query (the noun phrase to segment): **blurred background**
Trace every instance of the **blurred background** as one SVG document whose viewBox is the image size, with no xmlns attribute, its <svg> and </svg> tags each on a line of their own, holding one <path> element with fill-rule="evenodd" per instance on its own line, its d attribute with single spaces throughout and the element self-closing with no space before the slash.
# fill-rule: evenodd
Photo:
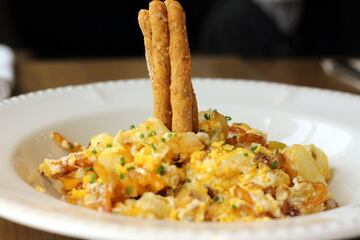
<svg viewBox="0 0 360 240">
<path fill-rule="evenodd" d="M 314 56 L 318 57 L 335 56 L 358 56 L 360 52 L 360 13 L 360 1 L 352 0 L 241 0 L 183 0 L 182 3 L 187 13 L 189 40 L 193 54 L 230 54 L 245 57 L 281 57 Z M 140 8 L 146 8 L 149 1 L 142 0 L 130 1 L 72 1 L 66 0 L 38 1 L 0 0 L 0 43 L 6 44 L 14 49 L 26 49 L 39 58 L 69 58 L 139 56 L 143 55 L 143 43 L 136 16 Z"/>
</svg>

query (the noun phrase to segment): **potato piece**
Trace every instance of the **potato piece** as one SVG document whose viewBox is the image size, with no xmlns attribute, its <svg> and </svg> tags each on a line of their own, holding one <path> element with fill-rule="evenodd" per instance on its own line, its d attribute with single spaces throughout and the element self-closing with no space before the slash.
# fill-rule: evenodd
<svg viewBox="0 0 360 240">
<path fill-rule="evenodd" d="M 326 184 L 324 178 L 315 162 L 312 157 L 310 152 L 305 149 L 306 148 L 301 145 L 296 144 L 289 147 L 284 150 L 284 155 L 286 158 L 290 163 L 291 167 L 297 171 L 298 175 L 300 175 L 304 180 L 314 182 L 318 182 Z"/>
<path fill-rule="evenodd" d="M 329 166 L 328 159 L 327 155 L 319 148 L 313 144 L 310 144 L 305 146 L 306 150 L 310 152 L 315 163 L 319 169 L 323 176 L 326 181 L 330 179 L 331 177 L 331 171 Z"/>
</svg>

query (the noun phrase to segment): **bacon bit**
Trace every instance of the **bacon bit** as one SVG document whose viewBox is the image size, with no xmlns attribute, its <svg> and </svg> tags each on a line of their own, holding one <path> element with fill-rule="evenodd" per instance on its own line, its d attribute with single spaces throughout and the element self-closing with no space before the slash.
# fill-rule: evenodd
<svg viewBox="0 0 360 240">
<path fill-rule="evenodd" d="M 241 124 L 237 123 L 235 123 L 229 128 L 229 132 L 232 133 L 245 134 L 246 132 L 245 130 L 241 128 Z"/>
<path fill-rule="evenodd" d="M 227 143 L 225 144 L 229 144 L 235 146 L 238 144 L 237 138 L 238 137 L 234 136 L 230 138 L 227 138 L 225 142 Z"/>
<path fill-rule="evenodd" d="M 333 199 L 331 198 L 329 199 L 328 199 L 324 202 L 325 210 L 329 210 L 339 207 L 339 203 Z"/>
<path fill-rule="evenodd" d="M 269 166 L 270 166 L 272 162 L 272 158 L 268 155 L 264 153 L 260 152 L 256 154 L 254 158 L 254 160 L 260 162 Z"/>
<path fill-rule="evenodd" d="M 241 135 L 239 136 L 238 143 L 244 144 L 245 145 L 249 145 L 253 143 L 257 143 L 263 145 L 261 146 L 265 146 L 266 144 L 266 142 L 263 136 L 258 135 L 250 133 L 245 133 L 247 134 Z"/>
<path fill-rule="evenodd" d="M 236 196 L 242 199 L 246 202 L 251 205 L 253 205 L 253 201 L 249 193 L 245 190 L 239 186 L 236 186 L 234 190 L 235 196 Z"/>
<path fill-rule="evenodd" d="M 236 146 L 248 146 L 252 144 L 252 143 L 256 143 L 260 144 L 264 147 L 266 145 L 266 141 L 264 137 L 253 133 L 247 133 L 241 126 L 241 124 L 235 123 L 229 128 L 229 133 L 232 133 L 236 135 L 226 140 L 226 143 Z"/>
<path fill-rule="evenodd" d="M 276 189 L 273 187 L 268 187 L 263 190 L 265 194 L 270 194 L 275 200 L 276 196 Z"/>
<path fill-rule="evenodd" d="M 80 144 L 75 142 L 71 142 L 69 141 L 59 133 L 57 132 L 52 132 L 51 134 L 51 138 L 53 139 L 55 143 L 63 149 L 70 153 L 77 152 L 83 149 L 83 146 Z"/>
<path fill-rule="evenodd" d="M 283 205 L 281 207 L 281 212 L 286 216 L 294 217 L 295 216 L 299 216 L 301 214 L 299 210 L 298 210 L 287 201 L 284 201 Z"/>
<path fill-rule="evenodd" d="M 312 199 L 311 199 L 304 204 L 305 205 L 310 205 L 308 204 L 314 205 L 318 205 L 322 203 L 327 200 L 328 191 L 327 187 L 322 183 L 318 182 L 313 183 L 312 181 L 311 183 L 316 193 L 319 193 Z"/>
</svg>

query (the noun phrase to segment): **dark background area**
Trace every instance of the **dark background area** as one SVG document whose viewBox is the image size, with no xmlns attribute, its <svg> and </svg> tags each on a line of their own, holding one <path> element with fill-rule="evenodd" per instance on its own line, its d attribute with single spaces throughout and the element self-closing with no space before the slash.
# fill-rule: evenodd
<svg viewBox="0 0 360 240">
<path fill-rule="evenodd" d="M 360 1 L 352 0 L 323 1 L 319 0 L 303 0 L 302 16 L 298 25 L 292 34 L 283 34 L 272 20 L 256 5 L 250 0 L 183 0 L 182 4 L 186 11 L 187 15 L 189 38 L 192 52 L 196 54 L 233 54 L 247 57 L 322 56 L 360 56 Z M 140 8 L 147 8 L 148 2 L 144 0 L 108 1 L 71 1 L 67 0 L 41 1 L 0 0 L 0 42 L 7 44 L 17 49 L 28 49 L 39 57 L 55 58 L 68 57 L 104 57 L 137 56 L 143 55 L 143 40 L 137 22 L 137 14 Z"/>
</svg>

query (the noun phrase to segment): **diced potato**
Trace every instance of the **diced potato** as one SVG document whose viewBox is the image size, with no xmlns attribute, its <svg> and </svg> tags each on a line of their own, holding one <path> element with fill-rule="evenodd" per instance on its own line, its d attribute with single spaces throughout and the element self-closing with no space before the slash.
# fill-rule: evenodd
<svg viewBox="0 0 360 240">
<path fill-rule="evenodd" d="M 320 171 L 325 179 L 325 180 L 329 180 L 331 177 L 331 171 L 329 167 L 329 164 L 327 155 L 319 148 L 312 144 L 310 144 L 305 146 L 305 148 L 310 152 L 315 163 L 320 170 Z"/>
<path fill-rule="evenodd" d="M 181 153 L 190 154 L 196 151 L 202 150 L 204 147 L 203 143 L 201 143 L 199 139 L 196 135 L 197 134 L 193 133 L 188 132 L 190 133 L 186 133 L 179 135 L 181 136 L 175 135 L 169 142 L 170 147 L 173 153 L 178 154 L 176 153 Z"/>
<path fill-rule="evenodd" d="M 284 154 L 287 160 L 290 161 L 290 164 L 304 180 L 314 182 L 318 182 L 326 184 L 324 178 L 315 162 L 312 157 L 310 152 L 305 149 L 306 148 L 300 145 L 296 144 L 289 147 L 284 150 Z"/>
<path fill-rule="evenodd" d="M 104 133 L 97 135 L 91 138 L 90 145 L 89 149 L 96 150 L 97 153 L 99 153 L 109 146 L 111 146 L 113 141 L 113 137 L 109 134 L 108 133 Z"/>
<path fill-rule="evenodd" d="M 209 134 L 210 138 L 214 140 L 222 140 L 226 138 L 229 130 L 229 126 L 228 126 L 226 118 L 215 110 L 210 110 L 208 111 L 204 111 L 199 113 L 199 131 L 203 131 Z"/>
<path fill-rule="evenodd" d="M 103 151 L 101 153 L 98 158 L 98 162 L 102 164 L 107 170 L 115 170 L 115 165 L 120 163 L 120 161 L 123 157 L 123 159 L 128 159 L 131 157 L 130 154 L 127 149 L 123 146 L 122 147 L 112 148 L 107 148 Z"/>
<path fill-rule="evenodd" d="M 162 197 L 150 192 L 146 192 L 137 202 L 137 206 L 141 209 L 145 216 L 155 216 L 155 217 L 160 219 L 167 218 L 169 215 L 171 211 L 171 207 L 164 197 Z"/>
</svg>

